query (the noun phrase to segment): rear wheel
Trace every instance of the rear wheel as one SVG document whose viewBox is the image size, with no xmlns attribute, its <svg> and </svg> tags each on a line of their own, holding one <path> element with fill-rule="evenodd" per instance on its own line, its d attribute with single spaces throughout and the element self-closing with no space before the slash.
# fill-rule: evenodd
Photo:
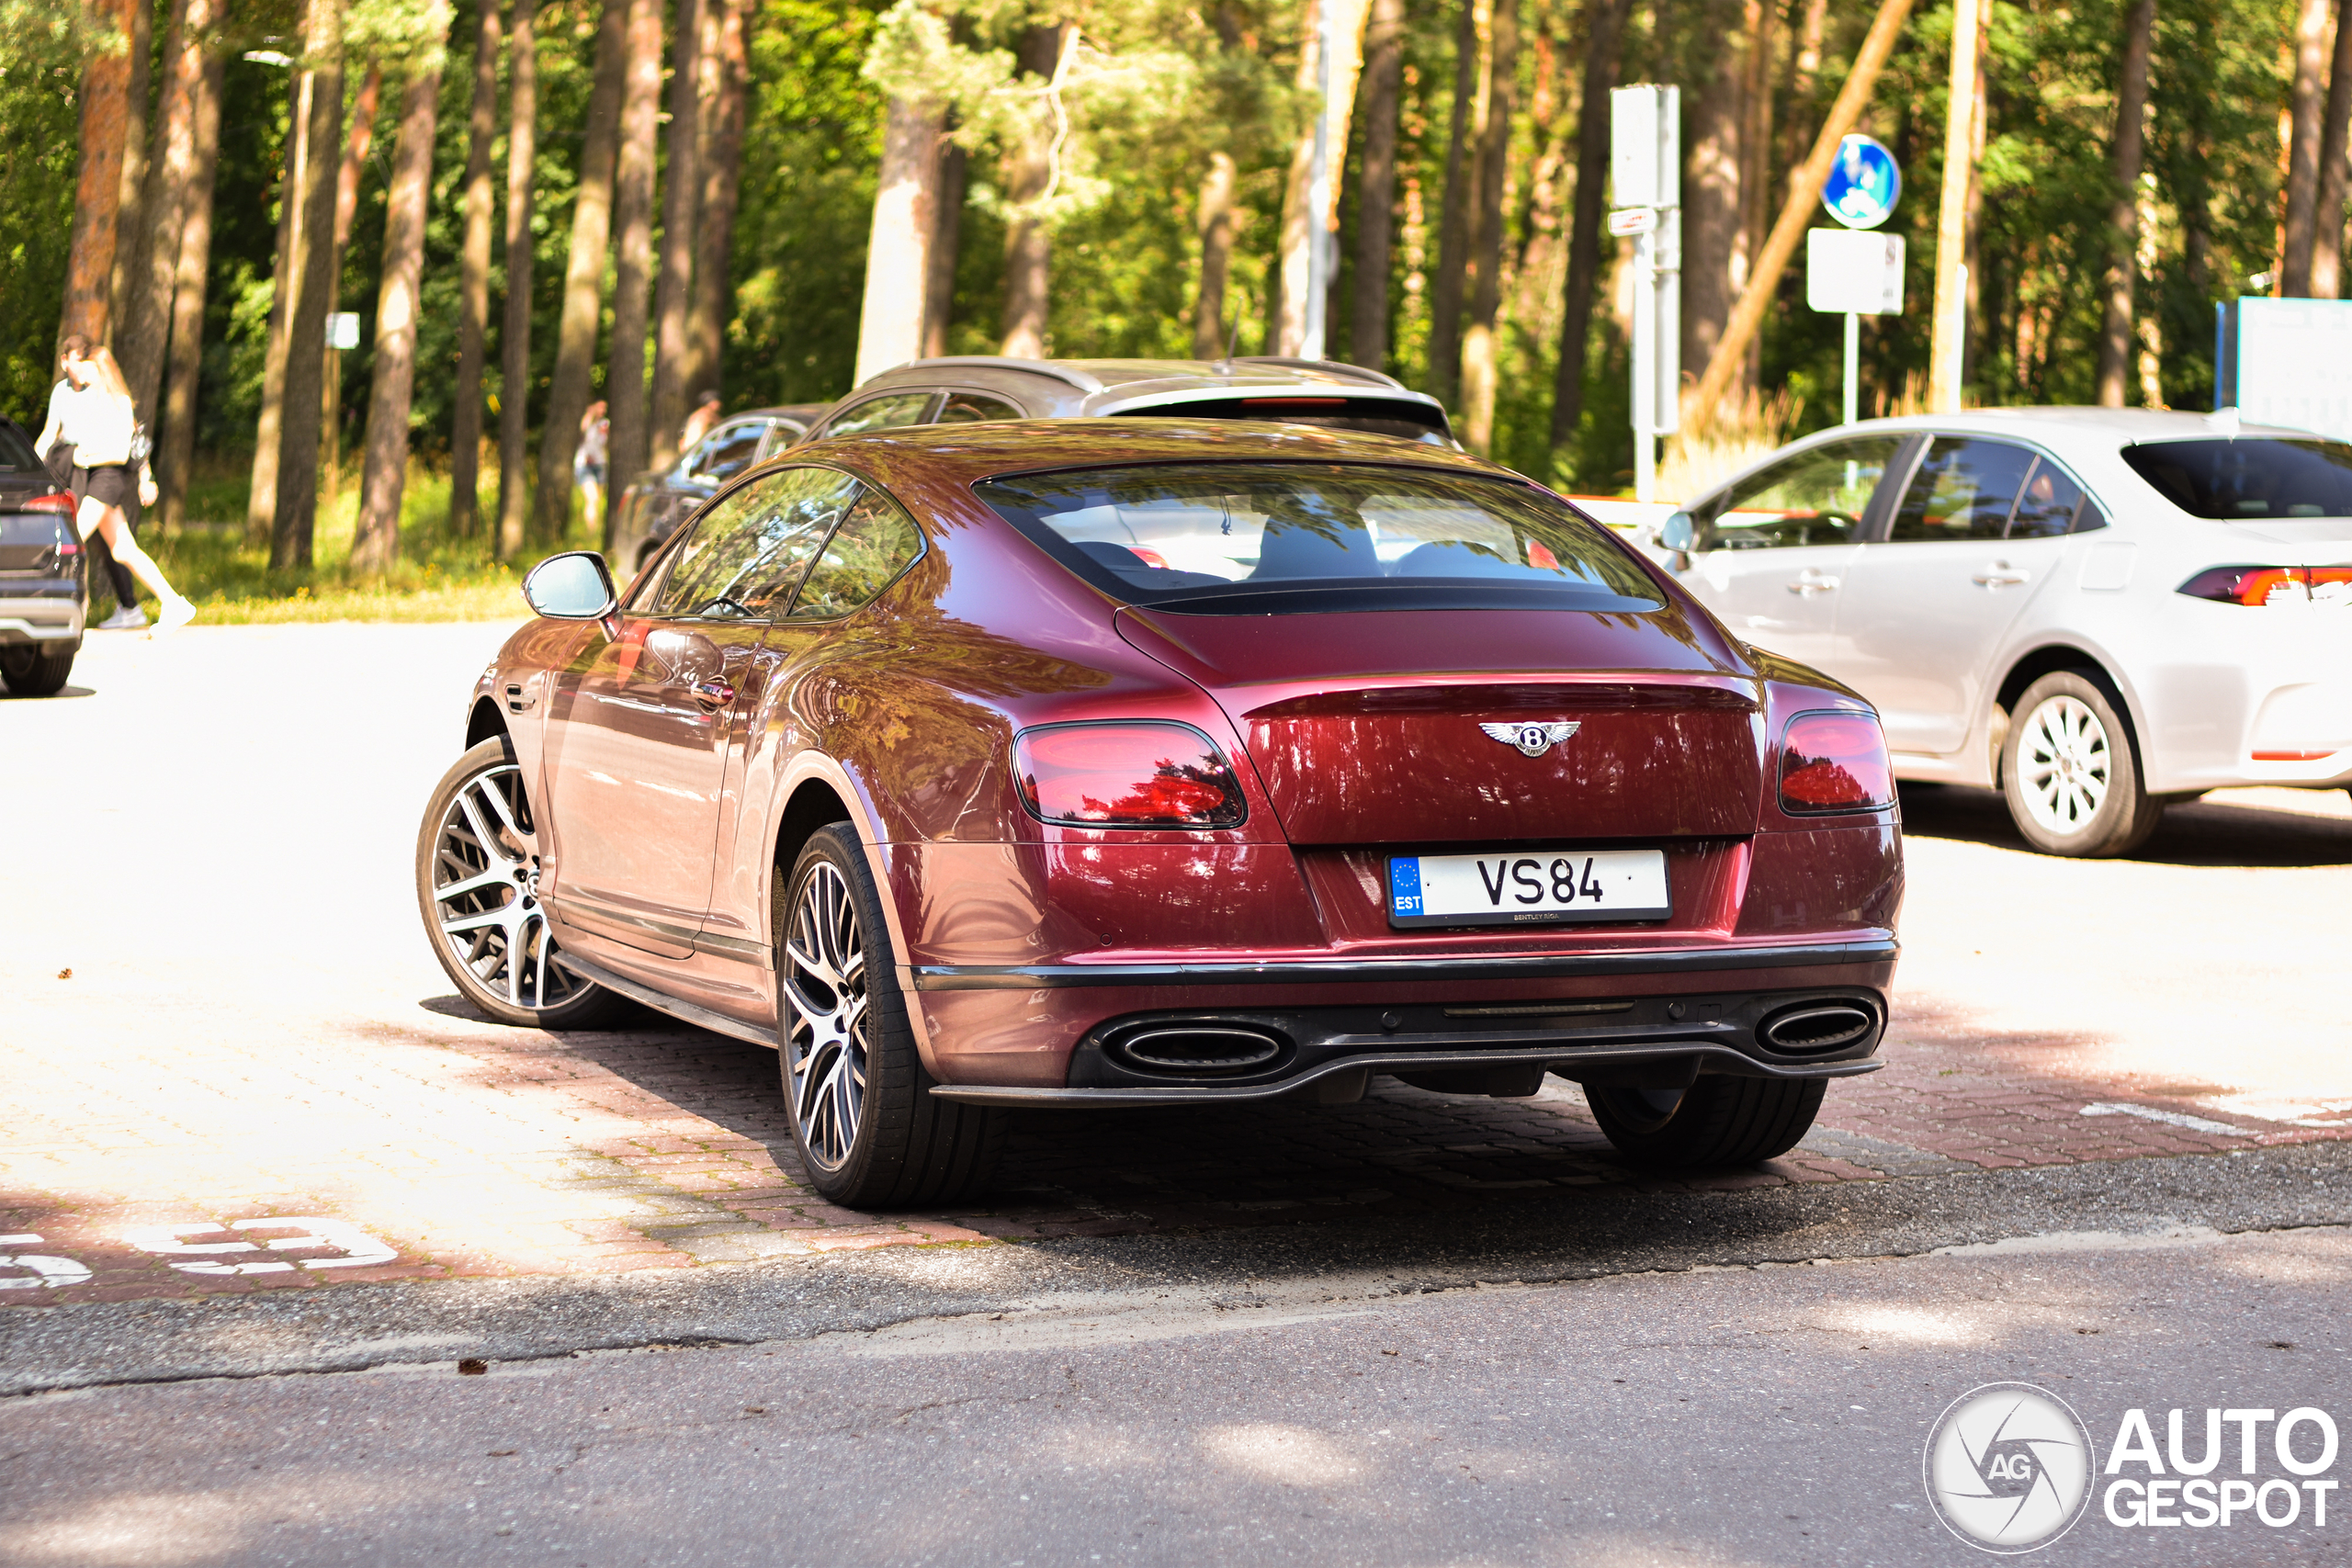
<svg viewBox="0 0 2352 1568">
<path fill-rule="evenodd" d="M 807 1179 L 825 1199 L 850 1208 L 874 1208 L 953 1201 L 984 1189 L 1001 1155 L 1005 1113 L 934 1098 L 911 1031 L 879 894 L 853 827 L 845 821 L 819 829 L 808 841 L 784 886 L 776 926 L 782 1086 Z"/>
<path fill-rule="evenodd" d="M 2083 673 L 2059 671 L 2036 681 L 2020 697 L 2001 753 L 2002 787 L 2012 819 L 2028 841 L 2042 852 L 2073 857 L 2112 857 L 2127 854 L 2145 841 L 2161 821 L 2162 803 L 2146 795 L 2126 725 L 2108 690 Z"/>
<path fill-rule="evenodd" d="M 45 696 L 54 694 L 65 687 L 76 655 L 74 649 L 53 652 L 38 646 L 17 645 L 0 649 L 0 675 L 10 691 L 20 696 Z"/>
<path fill-rule="evenodd" d="M 1776 1157 L 1795 1145 L 1811 1127 L 1824 1097 L 1826 1083 L 1819 1079 L 1773 1079 L 1704 1075 L 1682 1089 L 1588 1087 L 1584 1091 L 1598 1125 L 1623 1156 L 1634 1163 L 1666 1168 L 1740 1166 Z"/>
<path fill-rule="evenodd" d="M 557 1030 L 596 1028 L 620 1010 L 621 998 L 562 967 L 538 894 L 536 831 L 521 770 L 507 739 L 499 736 L 473 747 L 447 773 L 431 797 L 416 847 L 416 882 L 421 911 L 440 965 L 470 1003 L 500 1022 Z"/>
</svg>

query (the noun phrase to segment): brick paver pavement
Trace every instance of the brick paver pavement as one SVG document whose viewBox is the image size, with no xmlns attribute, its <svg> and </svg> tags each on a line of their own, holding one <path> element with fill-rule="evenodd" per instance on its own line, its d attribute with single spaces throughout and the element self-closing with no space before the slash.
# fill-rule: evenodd
<svg viewBox="0 0 2352 1568">
<path fill-rule="evenodd" d="M 1216 1228 L 1581 1202 L 1593 1190 L 1894 1179 L 1939 1172 L 2192 1154 L 2345 1135 L 2352 1087 L 2326 1075 L 2352 1056 L 2329 990 L 2352 869 L 2352 808 L 2306 796 L 2189 807 L 2135 862 L 2086 865 L 2021 854 L 1984 797 L 1952 791 L 1905 797 L 1914 839 L 1903 994 L 1883 1074 L 1832 1086 L 1820 1125 L 1792 1155 L 1758 1169 L 1662 1180 L 1618 1164 L 1569 1085 L 1522 1101 L 1452 1099 L 1379 1080 L 1363 1103 L 1021 1115 L 999 1188 L 984 1203 L 938 1213 L 868 1215 L 828 1206 L 799 1181 L 768 1052 L 651 1018 L 628 1032 L 553 1035 L 490 1025 L 447 994 L 398 886 L 416 802 L 450 751 L 436 711 L 429 742 L 384 752 L 355 729 L 322 759 L 300 757 L 264 725 L 224 722 L 226 758 L 190 776 L 90 774 L 40 798 L 75 804 L 49 865 L 20 873 L 62 915 L 18 914 L 0 982 L 0 1306 L 286 1289 L 401 1277 L 522 1276 L 684 1268 L 839 1248 Z M 256 879 L 207 835 L 248 821 L 254 781 L 280 765 L 333 768 L 342 788 L 382 795 L 353 817 L 376 828 Z M 423 649 L 459 680 L 496 636 L 441 628 L 319 628 L 321 647 L 393 691 L 401 659 Z M 156 715 L 178 702 L 238 700 L 217 667 L 238 645 L 189 633 L 169 666 L 142 666 Z M 95 750 L 108 738 L 56 705 L 35 716 Z M 2275 931 L 2256 960 L 2225 951 L 2229 936 Z M 309 899 L 347 882 L 378 890 L 365 900 Z M 407 759 L 371 784 L 363 775 L 389 754 Z"/>
</svg>

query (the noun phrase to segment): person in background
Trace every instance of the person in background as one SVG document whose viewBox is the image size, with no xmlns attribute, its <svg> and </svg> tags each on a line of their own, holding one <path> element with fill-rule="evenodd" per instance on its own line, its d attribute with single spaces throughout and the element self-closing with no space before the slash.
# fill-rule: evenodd
<svg viewBox="0 0 2352 1568">
<path fill-rule="evenodd" d="M 720 414 L 720 394 L 715 389 L 704 391 L 683 428 L 680 442 L 681 452 L 691 450 L 715 424 Z"/>
<path fill-rule="evenodd" d="M 65 337 L 58 361 L 63 378 L 52 392 L 47 422 L 35 446 L 45 453 L 57 440 L 74 445 L 80 495 L 76 522 L 83 539 L 102 538 L 117 561 L 155 594 L 161 604 L 159 630 L 172 631 L 192 620 L 196 607 L 175 590 L 131 535 L 122 506 L 134 489 L 130 459 L 137 420 L 128 385 L 110 351 L 77 333 Z M 152 505 L 158 495 L 154 479 L 143 459 L 138 466 L 136 491 L 141 504 Z M 136 610 L 135 590 L 120 603 Z"/>
<path fill-rule="evenodd" d="M 582 495 L 586 517 L 592 532 L 601 537 L 605 500 L 610 427 L 605 400 L 594 401 L 581 416 L 581 439 L 574 457 L 574 480 Z"/>
<path fill-rule="evenodd" d="M 139 604 L 139 587 L 128 569 L 116 558 L 102 536 L 89 540 L 88 558 L 95 570 L 105 572 L 116 601 L 116 611 L 93 629 L 105 630 L 137 630 L 148 627 L 148 619 Z M 61 438 L 40 445 L 40 455 L 57 489 L 70 492 L 77 511 L 86 491 L 87 471 L 81 465 L 73 444 Z M 72 379 L 62 377 L 52 387 L 45 426 L 50 432 L 62 428 L 66 402 L 75 391 Z M 135 526 L 126 507 L 125 525 L 135 536 Z"/>
</svg>

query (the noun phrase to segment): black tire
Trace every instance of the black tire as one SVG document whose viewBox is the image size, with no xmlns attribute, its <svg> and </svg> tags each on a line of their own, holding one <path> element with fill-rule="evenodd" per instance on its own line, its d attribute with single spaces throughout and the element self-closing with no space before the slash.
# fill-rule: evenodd
<svg viewBox="0 0 2352 1568">
<path fill-rule="evenodd" d="M 33 646 L 19 645 L 0 649 L 0 678 L 16 695 L 30 697 L 53 695 L 66 686 L 77 650 L 51 651 Z"/>
<path fill-rule="evenodd" d="M 415 856 L 416 894 L 428 938 L 443 968 L 469 1003 L 501 1023 L 560 1031 L 599 1028 L 624 1010 L 623 998 L 562 968 L 537 891 L 536 836 L 527 795 L 512 745 L 501 735 L 466 751 L 435 787 L 421 827 Z M 479 819 L 493 840 L 485 845 L 472 825 Z M 447 921 L 475 921 L 452 932 Z"/>
<path fill-rule="evenodd" d="M 1702 1075 L 1683 1090 L 1586 1087 L 1586 1099 L 1600 1129 L 1622 1156 L 1634 1164 L 1662 1168 L 1704 1168 L 1750 1165 L 1782 1155 L 1798 1143 L 1814 1122 L 1826 1091 L 1825 1079 L 1777 1079 Z"/>
<path fill-rule="evenodd" d="M 954 1201 L 984 1190 L 1001 1155 L 1006 1112 L 936 1099 L 911 1030 L 879 893 L 852 823 L 820 828 L 803 848 L 788 878 L 779 878 L 775 919 L 782 1089 L 806 1177 L 823 1198 L 846 1207 L 870 1209 Z"/>
<path fill-rule="evenodd" d="M 2108 858 L 2125 855 L 2141 846 L 2160 824 L 2164 804 L 2145 792 L 2131 732 L 2116 696 L 2104 682 L 2080 671 L 2057 671 L 2036 680 L 2018 699 L 2000 755 L 2002 788 L 2011 818 L 2026 840 L 2041 852 L 2069 857 Z"/>
</svg>

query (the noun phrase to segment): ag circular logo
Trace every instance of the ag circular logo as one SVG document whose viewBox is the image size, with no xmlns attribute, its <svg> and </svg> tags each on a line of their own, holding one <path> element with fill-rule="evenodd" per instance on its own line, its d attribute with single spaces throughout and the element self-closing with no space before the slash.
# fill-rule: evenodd
<svg viewBox="0 0 2352 1568">
<path fill-rule="evenodd" d="M 2069 1406 L 2049 1392 L 2029 1384 L 2004 1382 L 1985 1385 L 1964 1394 L 1943 1412 L 1928 1438 L 1923 1463 L 1926 1491 L 1940 1520 L 1963 1540 L 1993 1553 L 2012 1554 L 2033 1551 L 2059 1539 L 2080 1518 L 2089 1501 L 2094 1463 L 2087 1432 Z"/>
</svg>

